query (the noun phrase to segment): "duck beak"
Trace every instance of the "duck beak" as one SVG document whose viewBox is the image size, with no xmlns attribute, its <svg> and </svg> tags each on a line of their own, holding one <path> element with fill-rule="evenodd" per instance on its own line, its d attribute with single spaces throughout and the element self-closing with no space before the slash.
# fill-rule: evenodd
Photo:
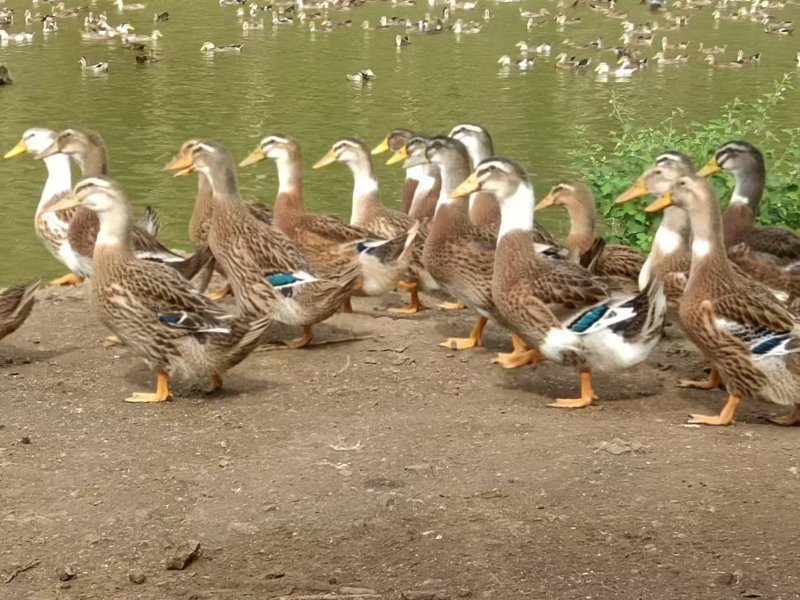
<svg viewBox="0 0 800 600">
<path fill-rule="evenodd" d="M 391 157 L 387 160 L 386 165 L 392 165 L 408 159 L 409 155 L 404 145 L 400 150 L 399 150 Z"/>
<path fill-rule="evenodd" d="M 644 181 L 640 178 L 627 190 L 617 197 L 614 202 L 616 204 L 621 204 L 646 196 L 650 193 Z"/>
<path fill-rule="evenodd" d="M 266 156 L 260 146 L 254 150 L 244 159 L 239 163 L 239 167 L 244 167 L 252 165 L 264 160 Z"/>
<path fill-rule="evenodd" d="M 388 137 L 386 137 L 382 142 L 374 147 L 371 151 L 371 155 L 379 155 L 391 149 L 389 148 Z"/>
<path fill-rule="evenodd" d="M 3 158 L 8 159 L 22 154 L 27 151 L 27 146 L 24 140 L 25 139 L 21 139 L 14 147 L 5 154 Z"/>
<path fill-rule="evenodd" d="M 704 167 L 698 172 L 698 176 L 707 177 L 713 174 L 720 172 L 722 169 L 716 160 L 716 157 L 712 157 Z"/>
<path fill-rule="evenodd" d="M 449 194 L 449 198 L 456 199 L 470 194 L 480 189 L 480 184 L 476 173 L 473 173 L 455 189 Z"/>
<path fill-rule="evenodd" d="M 315 169 L 321 168 L 330 164 L 336 161 L 336 156 L 335 152 L 332 147 L 325 155 L 314 164 L 312 168 Z"/>
<path fill-rule="evenodd" d="M 164 171 L 174 171 L 174 176 L 176 177 L 188 175 L 194 171 L 194 166 L 191 157 L 181 153 L 171 160 L 165 167 Z"/>
<path fill-rule="evenodd" d="M 669 206 L 672 205 L 672 197 L 670 192 L 666 192 L 645 208 L 645 212 L 651 213 L 660 211 Z"/>
<path fill-rule="evenodd" d="M 78 198 L 74 194 L 70 193 L 48 208 L 47 212 L 56 212 L 68 209 L 74 207 L 78 206 L 81 204 Z"/>
<path fill-rule="evenodd" d="M 548 195 L 536 205 L 534 210 L 537 211 L 544 209 L 551 206 L 555 204 L 555 198 L 552 193 L 548 193 Z"/>
<path fill-rule="evenodd" d="M 40 160 L 60 153 L 60 148 L 55 140 L 52 144 L 45 149 L 34 156 L 35 159 Z"/>
</svg>

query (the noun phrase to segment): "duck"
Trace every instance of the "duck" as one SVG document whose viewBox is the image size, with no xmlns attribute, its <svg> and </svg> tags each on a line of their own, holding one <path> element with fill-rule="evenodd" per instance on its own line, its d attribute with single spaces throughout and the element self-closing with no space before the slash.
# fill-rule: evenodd
<svg viewBox="0 0 800 600">
<path fill-rule="evenodd" d="M 350 224 L 368 231 L 378 238 L 385 239 L 394 239 L 409 232 L 415 226 L 416 220 L 405 213 L 388 208 L 382 203 L 369 147 L 363 141 L 353 138 L 341 138 L 334 143 L 326 154 L 314 164 L 313 168 L 318 169 L 336 162 L 343 163 L 350 169 L 354 179 Z M 410 266 L 411 281 L 401 282 L 400 286 L 409 289 L 411 294 L 410 302 L 406 307 L 388 309 L 392 312 L 402 314 L 413 314 L 420 311 L 423 307 L 419 297 L 419 289 L 436 290 L 438 286 L 422 264 L 421 252 L 427 230 L 421 227 L 415 241 L 415 247 Z"/>
<path fill-rule="evenodd" d="M 415 198 L 423 197 L 427 198 L 432 197 L 434 202 L 438 197 L 441 180 L 438 170 L 427 165 L 405 170 L 405 178 L 401 201 L 401 209 L 404 213 L 409 214 Z M 404 155 L 398 160 L 405 160 L 408 156 L 405 149 L 408 142 L 417 135 L 414 131 L 404 128 L 395 128 L 389 132 L 385 138 L 370 151 L 373 156 L 380 155 L 390 150 L 395 153 L 401 153 Z M 417 200 L 418 205 L 425 200 Z M 420 219 L 419 215 L 414 217 Z"/>
<path fill-rule="evenodd" d="M 123 0 L 114 0 L 114 4 L 119 11 L 127 11 L 142 10 L 147 7 L 143 4 L 138 3 L 130 4 L 125 4 Z"/>
<path fill-rule="evenodd" d="M 395 37 L 395 44 L 397 48 L 408 46 L 412 43 L 407 35 L 404 36 L 398 33 Z"/>
<path fill-rule="evenodd" d="M 95 214 L 89 209 L 77 207 L 70 220 L 67 235 L 68 246 L 61 245 L 59 255 L 73 274 L 60 279 L 60 284 L 67 285 L 81 283 L 84 278 L 91 275 L 93 251 L 99 229 L 99 222 Z M 78 164 L 84 177 L 108 175 L 108 161 L 105 143 L 100 135 L 92 131 L 76 128 L 69 128 L 58 133 L 52 144 L 33 157 L 40 160 L 59 154 L 68 155 Z M 148 218 L 146 227 L 134 225 L 132 229 L 133 244 L 139 258 L 169 264 L 190 280 L 209 260 L 207 253 L 196 253 L 188 259 L 172 252 L 162 245 L 154 236 L 155 231 L 151 226 L 154 221 Z"/>
<path fill-rule="evenodd" d="M 163 11 L 165 12 L 155 13 L 153 15 L 153 21 L 156 22 L 165 22 L 169 20 L 170 14 L 169 12 Z"/>
<path fill-rule="evenodd" d="M 629 62 L 626 61 L 618 67 L 612 70 L 608 64 L 604 62 L 600 62 L 595 68 L 595 72 L 598 74 L 598 78 L 603 78 L 611 75 L 619 79 L 629 78 L 637 69 L 632 67 Z"/>
<path fill-rule="evenodd" d="M 72 177 L 69 157 L 61 153 L 56 153 L 43 159 L 48 173 L 35 214 L 34 226 L 37 236 L 51 255 L 69 268 L 71 249 L 67 235 L 70 222 L 75 210 L 54 213 L 49 211 L 50 206 L 72 191 Z M 19 142 L 4 155 L 5 160 L 27 153 L 35 155 L 51 146 L 57 136 L 57 131 L 41 128 L 30 128 L 23 133 Z M 74 275 L 71 274 L 50 282 L 54 285 L 77 283 Z"/>
<path fill-rule="evenodd" d="M 17 330 L 28 317 L 35 302 L 35 293 L 41 284 L 41 280 L 34 280 L 34 281 L 21 285 L 10 287 L 0 291 L 0 340 Z"/>
<path fill-rule="evenodd" d="M 548 406 L 570 409 L 585 407 L 599 400 L 592 387 L 592 370 L 615 370 L 631 367 L 644 361 L 660 339 L 666 312 L 666 303 L 661 282 L 653 280 L 637 295 L 612 294 L 602 281 L 572 261 L 558 261 L 547 258 L 536 252 L 533 240 L 534 192 L 526 171 L 517 162 L 507 158 L 492 157 L 481 162 L 471 175 L 449 195 L 457 197 L 480 189 L 494 194 L 500 203 L 502 218 L 495 254 L 492 281 L 492 298 L 503 325 L 518 335 L 535 354 L 533 361 L 547 360 L 575 368 L 580 376 L 581 397 L 573 399 L 559 398 Z"/>
<path fill-rule="evenodd" d="M 665 57 L 664 51 L 660 51 L 652 57 L 652 61 L 659 65 L 674 65 L 683 64 L 687 63 L 689 59 L 689 55 L 678 55 L 674 57 L 669 58 Z"/>
<path fill-rule="evenodd" d="M 217 46 L 212 42 L 204 42 L 201 48 L 201 52 L 212 53 L 231 53 L 238 54 L 242 52 L 244 44 L 233 44 L 229 45 Z"/>
<path fill-rule="evenodd" d="M 160 59 L 152 54 L 152 51 L 150 55 L 143 54 L 139 54 L 135 56 L 135 60 L 137 64 L 153 64 L 160 61 Z"/>
<path fill-rule="evenodd" d="M 82 71 L 91 73 L 96 74 L 103 74 L 108 73 L 109 69 L 109 62 L 100 62 L 93 64 L 89 64 L 85 57 L 81 57 L 80 61 L 79 61 Z"/>
<path fill-rule="evenodd" d="M 464 144 L 469 156 L 470 167 L 473 168 L 483 160 L 494 154 L 494 145 L 491 136 L 486 128 L 480 125 L 472 123 L 461 123 L 452 128 L 448 136 Z M 499 206 L 496 199 L 490 194 L 482 192 L 477 192 L 470 195 L 468 212 L 470 221 L 475 225 L 488 227 L 496 233 L 499 229 L 500 217 Z"/>
<path fill-rule="evenodd" d="M 778 303 L 766 287 L 752 279 L 736 273 L 727 258 L 719 200 L 710 182 L 700 175 L 684 175 L 676 180 L 668 191 L 645 208 L 649 214 L 673 205 L 687 212 L 692 228 L 692 263 L 684 295 L 680 303 L 680 316 L 684 331 L 714 367 L 727 391 L 728 399 L 718 415 L 691 414 L 688 423 L 712 426 L 724 426 L 733 423 L 736 410 L 741 401 L 761 400 L 794 408 L 790 414 L 772 420 L 781 425 L 793 425 L 800 422 L 800 360 L 797 353 L 800 348 L 800 335 L 797 321 L 788 310 Z"/>
<path fill-rule="evenodd" d="M 716 53 L 711 53 L 706 55 L 705 61 L 713 68 L 739 68 L 745 66 L 745 62 L 741 61 L 720 62 L 718 58 Z"/>
<path fill-rule="evenodd" d="M 577 60 L 576 57 L 568 58 L 567 53 L 560 53 L 556 58 L 555 68 L 565 70 L 585 70 L 591 64 L 591 58 L 585 58 Z"/>
<path fill-rule="evenodd" d="M 351 81 L 358 82 L 365 82 L 370 81 L 375 79 L 376 77 L 375 73 L 370 69 L 365 69 L 354 73 L 350 73 L 346 74 L 347 79 Z"/>
<path fill-rule="evenodd" d="M 71 194 L 49 208 L 53 211 L 71 210 L 79 206 L 96 214 L 101 226 L 93 257 L 94 264 L 92 294 L 99 319 L 126 345 L 143 358 L 148 366 L 158 374 L 155 392 L 136 392 L 124 399 L 128 403 L 157 403 L 167 401 L 171 395 L 168 382 L 172 378 L 201 379 L 210 380 L 212 392 L 222 386 L 222 374 L 246 358 L 258 345 L 273 320 L 269 314 L 250 320 L 234 316 L 203 297 L 185 278 L 169 267 L 137 258 L 132 241 L 132 209 L 122 188 L 115 181 L 103 176 L 85 178 L 77 183 Z"/>
<path fill-rule="evenodd" d="M 0 86 L 11 85 L 13 81 L 10 76 L 9 72 L 6 66 L 0 64 Z"/>
<path fill-rule="evenodd" d="M 210 140 L 201 140 L 191 146 L 191 154 L 178 153 L 165 168 L 182 177 L 196 171 L 205 176 L 211 188 L 213 207 L 207 242 L 215 260 L 225 272 L 232 288 L 239 314 L 252 318 L 272 314 L 275 320 L 289 325 L 303 327 L 302 337 L 284 343 L 290 348 L 304 348 L 313 340 L 312 327 L 333 315 L 351 294 L 359 274 L 358 265 L 353 265 L 335 279 L 324 279 L 316 276 L 308 263 L 288 237 L 277 229 L 265 223 L 253 215 L 241 198 L 233 159 L 226 147 Z"/>
<path fill-rule="evenodd" d="M 476 34 L 481 32 L 483 25 L 476 23 L 472 21 L 464 23 L 463 19 L 459 18 L 454 23 L 451 28 L 453 33 L 457 35 L 464 34 Z"/>
<path fill-rule="evenodd" d="M 296 139 L 277 133 L 265 136 L 254 151 L 239 164 L 241 168 L 268 159 L 275 161 L 278 171 L 279 188 L 274 207 L 274 225 L 292 240 L 317 274 L 328 277 L 334 276 L 352 263 L 358 263 L 361 271 L 359 291 L 369 296 L 379 296 L 387 293 L 393 289 L 409 268 L 413 240 L 419 225 L 414 225 L 410 231 L 393 239 L 377 239 L 367 230 L 344 223 L 335 217 L 310 213 L 306 209 L 303 194 L 302 150 Z M 349 302 L 344 305 L 352 312 Z"/>
<path fill-rule="evenodd" d="M 562 181 L 553 186 L 545 197 L 534 207 L 537 212 L 551 206 L 561 206 L 565 208 L 570 218 L 570 229 L 564 245 L 576 256 L 584 255 L 591 250 L 595 242 L 596 210 L 592 193 L 586 185 L 578 181 Z M 639 252 L 627 246 L 616 244 L 605 244 L 601 254 L 595 259 L 592 272 L 600 276 L 616 277 L 634 282 L 638 282 L 640 272 L 645 262 L 645 257 Z"/>
<path fill-rule="evenodd" d="M 785 264 L 800 259 L 800 235 L 787 229 L 768 227 L 757 227 L 755 221 L 764 191 L 766 179 L 766 168 L 763 154 L 752 144 L 743 140 L 734 140 L 722 144 L 708 162 L 698 173 L 703 176 L 709 176 L 723 171 L 734 175 L 735 186 L 728 206 L 723 213 L 723 229 L 726 249 L 742 243 L 746 244 L 752 251 L 773 257 L 775 261 Z"/>
<path fill-rule="evenodd" d="M 265 28 L 264 19 L 262 18 L 257 22 L 253 21 L 253 22 L 244 21 L 242 24 L 242 30 L 245 32 L 251 31 L 262 30 Z"/>
<path fill-rule="evenodd" d="M 0 43 L 6 43 L 9 41 L 13 41 L 18 43 L 22 43 L 29 42 L 33 41 L 34 36 L 34 32 L 18 32 L 13 34 L 9 34 L 8 32 L 3 29 L 0 29 Z"/>
<path fill-rule="evenodd" d="M 417 184 L 413 193 L 407 213 L 410 217 L 427 225 L 433 217 L 441 186 L 441 174 L 437 165 L 424 161 L 418 165 L 409 167 L 406 169 L 406 181 L 411 177 L 417 179 Z M 387 160 L 386 165 L 398 164 L 405 161 L 410 157 L 424 153 L 430 138 L 420 134 L 414 134 L 394 155 Z M 409 176 L 408 171 L 414 174 Z"/>
<path fill-rule="evenodd" d="M 154 29 L 150 35 L 136 34 L 128 34 L 122 35 L 122 40 L 124 44 L 145 43 L 155 43 L 164 36 L 158 29 Z"/>
</svg>

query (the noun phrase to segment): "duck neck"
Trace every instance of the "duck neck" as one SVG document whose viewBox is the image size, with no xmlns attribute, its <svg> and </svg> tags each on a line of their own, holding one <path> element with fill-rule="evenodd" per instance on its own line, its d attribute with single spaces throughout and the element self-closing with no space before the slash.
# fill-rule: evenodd
<svg viewBox="0 0 800 600">
<path fill-rule="evenodd" d="M 730 202 L 730 206 L 742 204 L 747 205 L 754 215 L 757 214 L 759 205 L 763 194 L 766 180 L 766 174 L 764 164 L 756 161 L 754 164 L 745 168 L 740 168 L 733 172 L 735 181 L 735 185 Z"/>
<path fill-rule="evenodd" d="M 78 164 L 82 172 L 83 178 L 108 175 L 108 162 L 106 150 L 102 146 L 96 145 L 91 145 L 82 152 L 75 153 L 73 157 Z"/>
<path fill-rule="evenodd" d="M 231 167 L 219 166 L 209 172 L 207 178 L 210 185 L 215 203 L 230 208 L 235 208 L 244 207 L 239 194 L 238 183 L 235 170 Z"/>
<path fill-rule="evenodd" d="M 441 185 L 436 207 L 437 212 L 444 206 L 456 202 L 450 198 L 450 193 L 469 177 L 470 173 L 469 161 L 465 160 L 451 161 L 446 164 L 442 164 L 438 165 L 441 176 Z"/>
<path fill-rule="evenodd" d="M 639 274 L 639 288 L 643 290 L 657 266 L 669 256 L 689 252 L 689 239 L 691 231 L 688 216 L 685 211 L 675 206 L 671 206 L 664 209 L 662 222 L 656 232 L 650 252 Z"/>
<path fill-rule="evenodd" d="M 594 234 L 596 222 L 596 216 L 593 209 L 589 209 L 585 206 L 577 202 L 570 202 L 565 205 L 570 218 L 570 230 L 566 240 L 566 246 L 571 249 L 576 250 L 582 253 L 590 249 L 594 241 Z"/>
<path fill-rule="evenodd" d="M 131 230 L 132 212 L 131 206 L 126 202 L 115 205 L 107 211 L 98 213 L 99 225 L 99 231 L 96 239 L 94 257 L 123 256 L 133 256 L 133 247 Z"/>
<path fill-rule="evenodd" d="M 692 232 L 692 242 L 691 249 L 692 255 L 690 277 L 690 282 L 706 280 L 710 271 L 730 273 L 730 265 L 727 258 L 722 230 L 722 220 L 718 202 L 714 199 L 699 203 L 691 208 L 689 215 Z"/>
<path fill-rule="evenodd" d="M 365 159 L 346 163 L 350 169 L 354 179 L 352 202 L 351 224 L 356 224 L 363 221 L 365 216 L 370 209 L 380 204 L 379 190 L 377 181 L 371 159 L 368 157 Z"/>
<path fill-rule="evenodd" d="M 41 211 L 45 204 L 55 196 L 71 190 L 71 170 L 68 156 L 63 154 L 57 154 L 43 158 L 48 172 L 48 176 L 43 189 L 37 209 L 37 214 Z"/>
<path fill-rule="evenodd" d="M 532 187 L 527 183 L 521 182 L 515 191 L 500 202 L 501 218 L 500 228 L 498 232 L 498 241 L 505 235 L 515 230 L 524 231 L 530 231 L 533 229 L 534 215 L 534 193 Z"/>
</svg>

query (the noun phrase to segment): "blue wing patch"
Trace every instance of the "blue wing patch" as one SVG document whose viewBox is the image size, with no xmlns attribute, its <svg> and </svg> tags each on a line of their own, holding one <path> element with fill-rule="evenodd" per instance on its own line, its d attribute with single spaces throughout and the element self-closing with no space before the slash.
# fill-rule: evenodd
<svg viewBox="0 0 800 600">
<path fill-rule="evenodd" d="M 767 339 L 760 340 L 755 344 L 751 346 L 751 352 L 756 355 L 762 355 L 767 354 L 791 338 L 791 334 L 785 333 L 766 338 Z"/>
<path fill-rule="evenodd" d="M 571 322 L 567 328 L 577 333 L 583 333 L 607 314 L 610 309 L 608 305 L 603 304 L 594 307 L 580 315 L 580 316 Z"/>
<path fill-rule="evenodd" d="M 266 278 L 269 284 L 275 287 L 278 287 L 288 285 L 297 282 L 298 278 L 294 275 L 290 273 L 275 273 L 273 274 L 269 274 Z"/>
</svg>

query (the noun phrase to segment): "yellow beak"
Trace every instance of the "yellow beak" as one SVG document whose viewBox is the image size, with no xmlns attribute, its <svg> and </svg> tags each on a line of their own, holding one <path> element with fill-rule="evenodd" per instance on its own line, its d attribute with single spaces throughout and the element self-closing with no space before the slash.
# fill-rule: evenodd
<svg viewBox="0 0 800 600">
<path fill-rule="evenodd" d="M 49 207 L 47 212 L 56 212 L 68 209 L 80 205 L 80 201 L 78 199 L 74 194 L 70 193 L 61 199 L 53 205 Z"/>
<path fill-rule="evenodd" d="M 194 171 L 194 166 L 191 157 L 181 153 L 174 158 L 166 165 L 164 170 L 169 171 L 175 171 L 174 176 L 176 177 L 188 175 Z"/>
<path fill-rule="evenodd" d="M 372 155 L 378 155 L 390 150 L 388 142 L 388 136 L 383 141 L 372 149 L 371 152 Z"/>
<path fill-rule="evenodd" d="M 707 177 L 713 174 L 720 172 L 722 169 L 716 161 L 716 157 L 712 157 L 707 163 L 697 174 L 703 177 Z"/>
<path fill-rule="evenodd" d="M 452 199 L 456 199 L 460 197 L 465 196 L 480 189 L 480 184 L 476 173 L 473 173 L 454 190 L 448 195 Z"/>
<path fill-rule="evenodd" d="M 386 165 L 392 165 L 406 160 L 409 156 L 409 155 L 404 145 L 400 150 L 399 150 L 391 157 L 387 160 Z"/>
<path fill-rule="evenodd" d="M 646 196 L 650 193 L 646 185 L 640 177 L 631 187 L 616 198 L 614 202 L 616 204 L 620 204 Z"/>
<path fill-rule="evenodd" d="M 27 146 L 24 140 L 22 138 L 15 146 L 15 147 L 8 151 L 4 156 L 5 159 L 11 158 L 22 154 L 27 151 Z"/>
<path fill-rule="evenodd" d="M 536 205 L 534 210 L 537 211 L 544 209 L 551 206 L 555 204 L 555 198 L 552 193 L 548 193 L 548 195 Z"/>
<path fill-rule="evenodd" d="M 651 213 L 660 211 L 669 206 L 672 205 L 672 197 L 670 192 L 666 192 L 645 208 L 645 212 Z"/>
<path fill-rule="evenodd" d="M 325 155 L 314 164 L 312 168 L 316 169 L 321 168 L 330 164 L 336 161 L 336 156 L 335 152 L 332 147 Z"/>
<path fill-rule="evenodd" d="M 259 147 L 254 150 L 244 159 L 239 163 L 239 167 L 244 167 L 252 165 L 257 163 L 265 159 L 266 157 L 262 149 Z"/>
</svg>

